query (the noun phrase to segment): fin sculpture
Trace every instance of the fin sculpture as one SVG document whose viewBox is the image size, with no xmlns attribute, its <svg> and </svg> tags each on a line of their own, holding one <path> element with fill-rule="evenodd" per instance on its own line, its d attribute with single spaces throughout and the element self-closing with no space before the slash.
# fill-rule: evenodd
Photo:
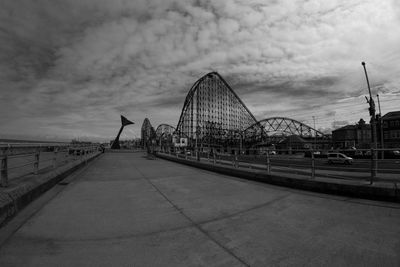
<svg viewBox="0 0 400 267">
<path fill-rule="evenodd" d="M 124 127 L 124 126 L 132 124 L 134 124 L 134 122 L 132 122 L 123 116 L 121 114 L 121 124 L 122 124 L 117 136 L 113 142 L 111 146 L 111 149 L 120 149 L 119 139 L 120 135 L 121 134 Z"/>
</svg>

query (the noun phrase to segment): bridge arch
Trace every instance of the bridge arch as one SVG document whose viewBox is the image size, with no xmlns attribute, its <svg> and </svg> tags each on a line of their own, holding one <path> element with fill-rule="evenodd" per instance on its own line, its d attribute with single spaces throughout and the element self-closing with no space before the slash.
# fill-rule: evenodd
<svg viewBox="0 0 400 267">
<path fill-rule="evenodd" d="M 322 137 L 327 136 L 320 131 L 313 128 L 297 120 L 285 117 L 271 117 L 259 121 L 249 127 L 243 131 L 244 134 L 249 133 L 254 129 L 258 131 L 262 134 L 263 132 L 267 134 L 276 133 L 280 133 L 283 135 L 297 135 L 303 137 Z"/>
<path fill-rule="evenodd" d="M 242 132 L 242 138 L 249 143 L 264 143 L 268 141 L 276 141 L 280 139 L 295 135 L 305 139 L 313 139 L 315 140 L 328 139 L 328 136 L 322 132 L 311 127 L 297 120 L 285 117 L 270 117 L 259 121 L 249 127 Z"/>
</svg>

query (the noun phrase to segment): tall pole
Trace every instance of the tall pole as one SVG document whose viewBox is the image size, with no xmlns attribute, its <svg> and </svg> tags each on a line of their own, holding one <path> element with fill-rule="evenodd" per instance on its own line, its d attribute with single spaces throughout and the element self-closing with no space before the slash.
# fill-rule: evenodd
<svg viewBox="0 0 400 267">
<path fill-rule="evenodd" d="M 381 158 L 384 159 L 384 146 L 383 129 L 383 121 L 382 117 L 380 101 L 379 96 L 379 94 L 377 94 L 378 105 L 379 109 L 379 116 L 380 132 L 380 148 L 382 149 L 381 154 Z"/>
<path fill-rule="evenodd" d="M 371 156 L 371 178 L 370 183 L 372 184 L 375 177 L 376 177 L 377 171 L 377 155 L 376 151 L 377 147 L 376 123 L 375 116 L 375 105 L 374 101 L 372 97 L 369 81 L 366 68 L 365 66 L 365 62 L 361 63 L 364 69 L 365 74 L 369 92 L 369 97 L 370 95 L 369 101 L 367 98 L 367 101 L 370 107 L 369 108 L 369 112 L 371 119 L 370 118 L 371 130 L 371 135 L 372 139 L 371 148 L 372 151 Z"/>
<path fill-rule="evenodd" d="M 315 116 L 312 116 L 314 124 L 314 136 L 315 134 L 314 139 L 314 149 L 316 149 L 316 140 L 317 138 L 316 134 L 316 130 L 315 126 L 316 128 L 315 123 Z"/>
</svg>

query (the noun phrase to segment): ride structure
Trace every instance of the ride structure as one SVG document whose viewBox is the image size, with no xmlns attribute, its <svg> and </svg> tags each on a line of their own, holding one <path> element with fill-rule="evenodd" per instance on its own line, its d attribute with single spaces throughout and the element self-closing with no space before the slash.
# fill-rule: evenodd
<svg viewBox="0 0 400 267">
<path fill-rule="evenodd" d="M 240 139 L 240 133 L 245 129 L 257 122 L 254 116 L 242 101 L 222 77 L 216 72 L 211 72 L 202 77 L 194 83 L 186 97 L 176 129 L 177 136 L 186 136 L 189 138 L 188 142 L 189 146 L 194 147 L 204 146 L 213 147 L 221 147 L 238 143 Z"/>
<path fill-rule="evenodd" d="M 211 72 L 198 79 L 191 87 L 185 99 L 176 128 L 168 124 L 160 124 L 152 135 L 151 131 L 152 127 L 147 117 L 142 125 L 142 134 L 143 146 L 153 138 L 160 148 L 185 146 L 192 149 L 197 148 L 203 149 L 207 148 L 221 150 L 242 150 L 248 148 L 256 148 L 262 146 L 270 146 L 294 135 L 308 143 L 308 148 L 317 146 L 317 143 L 327 143 L 329 136 L 299 121 L 284 117 L 272 117 L 258 121 L 255 117 L 229 85 L 217 72 Z M 182 139 L 187 140 L 182 143 Z"/>
</svg>

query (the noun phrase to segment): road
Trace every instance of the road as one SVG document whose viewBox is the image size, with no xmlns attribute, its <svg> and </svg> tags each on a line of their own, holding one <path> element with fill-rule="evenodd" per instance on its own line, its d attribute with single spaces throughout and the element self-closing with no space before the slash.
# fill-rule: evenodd
<svg viewBox="0 0 400 267">
<path fill-rule="evenodd" d="M 307 192 L 244 180 L 214 173 L 159 159 L 149 160 L 140 153 L 105 153 L 75 175 L 68 185 L 58 185 L 39 200 L 47 199 L 42 205 L 31 204 L 7 226 L 18 223 L 0 248 L 0 266 L 224 266 L 400 266 L 400 204 L 362 200 Z M 35 207 L 28 216 L 19 217 Z"/>
<path fill-rule="evenodd" d="M 371 159 L 354 159 L 354 163 L 350 165 L 342 164 L 328 164 L 327 159 L 321 158 L 315 158 L 315 164 L 316 168 L 322 170 L 338 170 L 343 171 L 366 172 L 366 173 L 370 172 L 371 164 Z M 270 155 L 270 161 L 273 166 L 281 166 L 295 168 L 305 168 L 309 169 L 311 166 L 311 158 L 296 157 L 292 156 Z M 400 174 L 400 159 L 387 159 L 383 160 L 378 160 L 378 172 L 385 173 Z M 239 156 L 238 159 L 239 161 L 249 163 L 257 163 L 266 164 L 266 156 L 248 156 Z M 231 160 L 233 156 L 231 155 L 220 155 L 220 158 L 226 160 Z"/>
</svg>

